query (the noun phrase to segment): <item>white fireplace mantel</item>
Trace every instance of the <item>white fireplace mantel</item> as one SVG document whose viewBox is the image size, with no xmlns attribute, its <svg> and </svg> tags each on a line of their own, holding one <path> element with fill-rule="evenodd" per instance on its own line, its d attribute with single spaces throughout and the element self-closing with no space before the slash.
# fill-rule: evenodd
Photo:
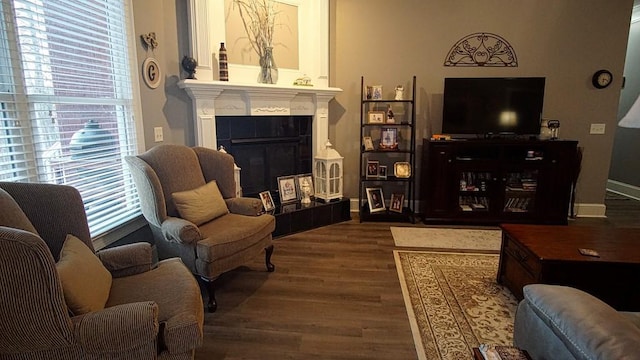
<svg viewBox="0 0 640 360">
<path fill-rule="evenodd" d="M 271 116 L 275 115 L 290 116 L 303 115 L 312 116 L 312 136 L 314 147 L 314 158 L 329 137 L 328 107 L 329 101 L 343 90 L 339 88 L 307 86 L 286 86 L 266 84 L 237 84 L 228 82 L 192 80 L 187 79 L 178 82 L 178 86 L 186 91 L 192 100 L 196 137 L 196 145 L 211 148 L 217 148 L 215 120 L 216 116 Z"/>
</svg>

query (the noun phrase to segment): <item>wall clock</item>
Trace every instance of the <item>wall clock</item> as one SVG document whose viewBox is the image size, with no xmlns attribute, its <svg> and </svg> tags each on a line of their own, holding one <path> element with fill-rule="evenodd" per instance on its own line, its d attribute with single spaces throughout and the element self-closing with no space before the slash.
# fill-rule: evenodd
<svg viewBox="0 0 640 360">
<path fill-rule="evenodd" d="M 602 89 L 608 87 L 611 83 L 613 79 L 613 76 L 611 72 L 607 70 L 602 69 L 595 72 L 592 78 L 592 83 L 594 87 L 598 89 Z"/>
</svg>

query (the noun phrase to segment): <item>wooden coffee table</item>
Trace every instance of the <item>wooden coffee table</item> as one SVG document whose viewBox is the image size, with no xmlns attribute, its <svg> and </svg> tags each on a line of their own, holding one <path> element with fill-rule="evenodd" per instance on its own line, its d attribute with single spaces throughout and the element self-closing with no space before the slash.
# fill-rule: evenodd
<svg viewBox="0 0 640 360">
<path fill-rule="evenodd" d="M 502 224 L 503 233 L 497 281 L 507 287 L 520 301 L 523 297 L 522 287 L 526 284 L 541 283 L 571 286 L 587 292 L 599 298 L 618 310 L 633 311 L 640 311 L 640 287 L 637 282 L 640 277 L 640 229 L 576 226 Z M 584 256 L 579 252 L 580 248 L 593 249 L 599 253 L 599 257 Z"/>
</svg>

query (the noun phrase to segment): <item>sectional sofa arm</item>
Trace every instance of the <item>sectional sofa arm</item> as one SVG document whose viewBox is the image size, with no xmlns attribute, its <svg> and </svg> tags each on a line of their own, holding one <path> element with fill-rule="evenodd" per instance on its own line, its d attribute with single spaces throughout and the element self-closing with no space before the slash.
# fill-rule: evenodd
<svg viewBox="0 0 640 360">
<path fill-rule="evenodd" d="M 111 248 L 103 249 L 97 252 L 97 255 L 103 264 L 112 275 L 114 277 L 120 277 L 133 275 L 145 272 L 151 270 L 153 263 L 153 258 L 151 245 L 146 242 L 140 242 Z"/>
<path fill-rule="evenodd" d="M 228 208 L 231 213 L 250 216 L 257 216 L 261 214 L 263 210 L 263 206 L 261 200 L 256 198 L 240 197 L 225 199 Z"/>
<path fill-rule="evenodd" d="M 514 344 L 528 351 L 533 358 L 570 358 L 569 356 L 563 357 L 563 350 L 569 353 L 576 359 L 639 359 L 635 355 L 640 345 L 640 329 L 618 311 L 591 295 L 575 288 L 553 285 L 533 284 L 523 287 L 524 298 L 518 307 L 514 329 Z"/>
<path fill-rule="evenodd" d="M 184 219 L 173 217 L 168 217 L 161 225 L 161 230 L 164 237 L 169 241 L 181 243 L 194 243 L 202 239 L 202 235 L 198 227 L 190 221 Z"/>
<path fill-rule="evenodd" d="M 159 306 L 154 302 L 148 301 L 119 305 L 78 316 L 72 318 L 75 338 L 84 351 L 90 354 L 119 354 L 144 347 L 155 348 L 159 328 L 158 321 Z"/>
</svg>

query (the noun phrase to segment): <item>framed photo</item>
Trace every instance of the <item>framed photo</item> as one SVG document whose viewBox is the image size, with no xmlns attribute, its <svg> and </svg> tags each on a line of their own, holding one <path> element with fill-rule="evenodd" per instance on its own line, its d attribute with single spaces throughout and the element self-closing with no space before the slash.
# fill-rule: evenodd
<svg viewBox="0 0 640 360">
<path fill-rule="evenodd" d="M 387 166 L 381 165 L 380 165 L 378 169 L 378 177 L 381 179 L 387 179 Z"/>
<path fill-rule="evenodd" d="M 262 202 L 264 209 L 266 212 L 271 211 L 275 209 L 275 206 L 271 195 L 269 191 L 264 191 L 259 193 L 259 196 Z"/>
<path fill-rule="evenodd" d="M 373 85 L 372 88 L 372 95 L 371 99 L 374 100 L 381 100 L 382 98 L 382 86 L 380 85 Z"/>
<path fill-rule="evenodd" d="M 297 189 L 301 197 L 305 196 L 304 195 L 304 191 L 309 191 L 309 197 L 314 197 L 314 187 L 313 178 L 312 174 L 302 174 L 296 176 L 296 181 Z M 304 189 L 306 188 L 307 190 Z"/>
<path fill-rule="evenodd" d="M 382 188 L 367 188 L 366 190 L 369 209 L 370 213 L 381 212 L 386 210 Z"/>
<path fill-rule="evenodd" d="M 281 204 L 292 202 L 298 200 L 298 193 L 296 187 L 295 176 L 283 176 L 281 177 L 277 177 L 280 199 Z"/>
<path fill-rule="evenodd" d="M 371 124 L 384 124 L 385 122 L 385 114 L 387 114 L 383 111 L 370 111 L 367 113 L 368 117 L 368 123 Z"/>
<path fill-rule="evenodd" d="M 403 211 L 403 206 L 405 195 L 400 193 L 393 193 L 391 196 L 389 210 L 395 212 L 402 213 Z"/>
<path fill-rule="evenodd" d="M 380 148 L 387 150 L 398 150 L 398 145 L 397 140 L 398 130 L 397 128 L 382 128 L 381 131 Z"/>
<path fill-rule="evenodd" d="M 394 176 L 398 177 L 399 178 L 409 178 L 411 175 L 411 167 L 409 163 L 407 162 L 398 162 L 394 163 Z"/>
<path fill-rule="evenodd" d="M 375 150 L 375 148 L 373 144 L 373 141 L 371 136 L 364 136 L 363 138 L 363 142 L 365 151 L 370 151 Z"/>
<path fill-rule="evenodd" d="M 379 161 L 375 160 L 368 160 L 367 163 L 366 174 L 366 178 L 370 179 L 374 179 L 378 178 L 379 165 Z"/>
</svg>

